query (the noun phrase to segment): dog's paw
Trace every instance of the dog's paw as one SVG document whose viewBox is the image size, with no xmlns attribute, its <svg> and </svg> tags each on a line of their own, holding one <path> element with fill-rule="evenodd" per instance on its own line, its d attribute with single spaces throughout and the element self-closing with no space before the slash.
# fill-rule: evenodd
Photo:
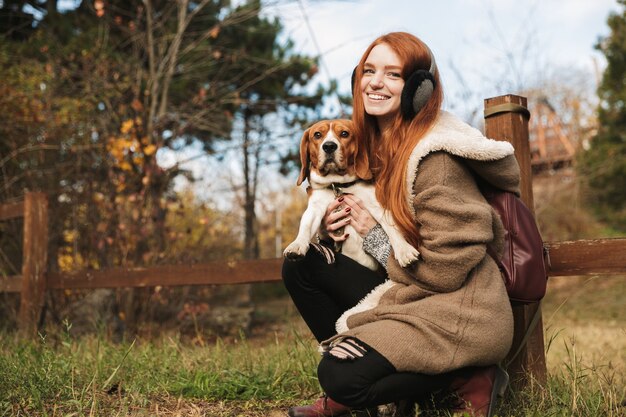
<svg viewBox="0 0 626 417">
<path fill-rule="evenodd" d="M 420 255 L 418 250 L 408 243 L 404 242 L 403 244 L 394 246 L 394 253 L 395 257 L 401 266 L 405 267 L 417 261 Z"/>
<path fill-rule="evenodd" d="M 309 246 L 308 242 L 304 243 L 296 241 L 294 241 L 285 248 L 283 254 L 286 259 L 292 260 L 296 260 L 304 258 L 308 250 Z"/>
</svg>

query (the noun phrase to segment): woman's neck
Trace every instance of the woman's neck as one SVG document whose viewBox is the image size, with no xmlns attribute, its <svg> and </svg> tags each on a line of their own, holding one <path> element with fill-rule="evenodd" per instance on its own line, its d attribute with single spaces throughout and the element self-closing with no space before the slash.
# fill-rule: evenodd
<svg viewBox="0 0 626 417">
<path fill-rule="evenodd" d="M 384 115 L 386 116 L 378 116 L 377 119 L 378 130 L 379 130 L 381 136 L 385 136 L 392 127 L 393 125 L 394 117 L 393 117 L 389 115 Z"/>
</svg>

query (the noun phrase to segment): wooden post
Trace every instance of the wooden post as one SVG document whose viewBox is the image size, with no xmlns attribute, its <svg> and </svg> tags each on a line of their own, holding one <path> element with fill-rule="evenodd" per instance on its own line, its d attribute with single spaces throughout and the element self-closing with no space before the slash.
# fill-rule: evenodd
<svg viewBox="0 0 626 417">
<path fill-rule="evenodd" d="M 24 225 L 21 300 L 20 304 L 19 319 L 20 330 L 24 336 L 31 337 L 36 335 L 38 323 L 43 306 L 46 287 L 45 274 L 47 259 L 48 233 L 48 203 L 44 193 L 27 192 L 25 196 L 24 205 Z"/>
<path fill-rule="evenodd" d="M 532 172 L 530 156 L 529 134 L 528 127 L 529 116 L 526 98 L 513 95 L 505 95 L 485 100 L 485 132 L 487 137 L 498 140 L 504 140 L 512 143 L 515 149 L 515 155 L 520 166 L 521 180 L 521 198 L 533 212 L 534 206 L 532 188 Z M 547 374 L 544 348 L 543 329 L 541 316 L 539 316 L 539 322 L 528 339 L 526 344 L 511 364 L 508 369 L 512 382 L 519 387 L 526 384 L 531 376 L 542 383 L 546 381 Z M 513 306 L 514 322 L 514 334 L 513 345 L 508 357 L 517 351 L 529 325 L 540 306 L 540 302 L 525 305 Z"/>
</svg>

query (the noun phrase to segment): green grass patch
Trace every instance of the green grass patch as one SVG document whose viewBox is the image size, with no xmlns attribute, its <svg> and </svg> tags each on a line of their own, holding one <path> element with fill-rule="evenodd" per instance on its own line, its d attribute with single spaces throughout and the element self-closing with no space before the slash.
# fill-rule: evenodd
<svg viewBox="0 0 626 417">
<path fill-rule="evenodd" d="M 293 332 L 283 339 L 249 341 L 243 337 L 227 342 L 220 340 L 209 346 L 186 345 L 173 337 L 154 342 L 139 341 L 117 344 L 95 337 L 55 340 L 41 339 L 34 342 L 21 341 L 12 336 L 0 336 L 0 415 L 9 416 L 99 415 L 140 416 L 146 415 L 183 416 L 278 416 L 292 404 L 309 402 L 319 391 L 315 371 L 319 356 L 312 340 Z M 498 416 L 573 416 L 590 417 L 601 416 L 616 417 L 624 415 L 624 375 L 618 370 L 603 366 L 589 368 L 582 361 L 574 346 L 570 346 L 562 363 L 551 371 L 546 385 L 535 384 L 525 391 L 509 394 L 507 400 L 499 408 Z M 449 416 L 444 410 L 438 416 Z"/>
<path fill-rule="evenodd" d="M 315 373 L 319 357 L 316 344 L 288 300 L 272 300 L 261 312 L 265 330 L 257 329 L 254 337 L 247 338 L 243 336 L 227 339 L 195 338 L 199 345 L 177 337 L 161 336 L 155 339 L 115 343 L 104 337 L 71 338 L 68 332 L 31 341 L 20 340 L 13 334 L 0 333 L 0 416 L 135 416 L 284 417 L 289 406 L 308 403 L 320 393 Z M 498 416 L 553 417 L 626 417 L 626 331 L 626 318 L 622 307 L 626 289 L 624 276 L 588 278 L 553 278 L 543 306 L 543 312 L 549 376 L 546 384 L 535 383 L 523 392 L 509 392 L 506 401 L 499 407 Z M 450 416 L 443 410 L 438 416 Z"/>
<path fill-rule="evenodd" d="M 33 342 L 20 341 L 13 336 L 0 335 L 0 414 L 9 416 L 19 412 L 23 415 L 50 415 L 52 406 L 61 407 L 65 412 L 93 415 L 93 410 L 115 398 L 122 397 L 128 408 L 145 407 L 156 398 L 194 398 L 210 401 L 284 400 L 309 397 L 319 391 L 315 374 L 318 357 L 315 345 L 310 339 L 304 340 L 294 333 L 285 341 L 275 341 L 252 347 L 244 337 L 226 343 L 220 340 L 209 346 L 200 347 L 183 343 L 173 337 L 155 342 L 136 341 L 123 344 L 115 344 L 101 338 L 91 337 L 78 339 L 48 340 L 44 338 Z"/>
</svg>

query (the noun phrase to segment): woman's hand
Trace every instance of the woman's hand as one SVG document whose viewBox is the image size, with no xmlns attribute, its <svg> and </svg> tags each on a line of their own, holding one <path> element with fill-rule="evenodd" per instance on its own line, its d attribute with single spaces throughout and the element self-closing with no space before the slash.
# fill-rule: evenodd
<svg viewBox="0 0 626 417">
<path fill-rule="evenodd" d="M 351 194 L 346 194 L 334 200 L 328 206 L 320 227 L 320 237 L 323 239 L 329 238 L 336 242 L 340 242 L 344 241 L 348 238 L 349 234 L 345 233 L 345 226 L 350 224 L 361 237 L 365 237 L 370 230 L 377 224 L 369 212 L 364 206 L 361 199 Z"/>
<path fill-rule="evenodd" d="M 351 222 L 351 218 L 349 216 L 351 209 L 344 202 L 344 195 L 330 202 L 321 223 L 319 232 L 320 238 L 325 239 L 329 238 L 336 242 L 341 242 L 346 240 L 349 234 L 345 233 L 345 226 Z"/>
<path fill-rule="evenodd" d="M 348 212 L 351 225 L 360 236 L 364 238 L 368 233 L 377 223 L 366 208 L 361 199 L 351 194 L 344 194 L 344 201 L 350 210 Z"/>
</svg>

